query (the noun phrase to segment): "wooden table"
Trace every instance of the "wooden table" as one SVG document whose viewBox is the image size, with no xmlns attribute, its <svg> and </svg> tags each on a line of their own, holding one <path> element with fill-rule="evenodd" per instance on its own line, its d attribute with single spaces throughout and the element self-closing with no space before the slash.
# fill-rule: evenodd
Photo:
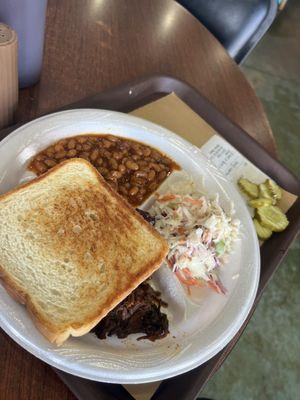
<svg viewBox="0 0 300 400">
<path fill-rule="evenodd" d="M 25 120 L 79 99 L 143 75 L 156 74 L 165 74 L 177 77 L 195 87 L 229 117 L 265 146 L 271 153 L 275 154 L 275 145 L 270 127 L 261 105 L 254 92 L 237 66 L 218 42 L 198 21 L 183 8 L 172 0 L 49 0 L 47 21 L 44 62 L 41 80 L 34 88 L 23 90 L 20 94 L 18 120 Z M 5 334 L 1 331 L 0 338 L 1 355 L 0 360 L 0 398 L 7 400 L 74 400 L 74 397 L 50 368 L 18 346 Z"/>
</svg>

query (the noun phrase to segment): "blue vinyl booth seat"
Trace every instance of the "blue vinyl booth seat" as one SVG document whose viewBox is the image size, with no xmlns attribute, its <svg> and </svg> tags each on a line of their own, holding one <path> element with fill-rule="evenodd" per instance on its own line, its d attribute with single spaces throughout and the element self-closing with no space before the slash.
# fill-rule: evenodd
<svg viewBox="0 0 300 400">
<path fill-rule="evenodd" d="M 277 0 L 176 0 L 195 16 L 221 43 L 226 49 L 232 58 L 238 63 L 242 62 L 269 28 L 275 18 L 277 11 Z"/>
</svg>

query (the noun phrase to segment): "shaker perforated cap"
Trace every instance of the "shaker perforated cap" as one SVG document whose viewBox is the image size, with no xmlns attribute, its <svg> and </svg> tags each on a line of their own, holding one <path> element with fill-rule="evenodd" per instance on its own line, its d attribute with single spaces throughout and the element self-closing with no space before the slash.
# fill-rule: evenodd
<svg viewBox="0 0 300 400">
<path fill-rule="evenodd" d="M 11 29 L 8 25 L 1 23 L 0 24 L 0 46 L 3 45 L 7 45 L 17 40 L 17 36 L 14 30 Z"/>
</svg>

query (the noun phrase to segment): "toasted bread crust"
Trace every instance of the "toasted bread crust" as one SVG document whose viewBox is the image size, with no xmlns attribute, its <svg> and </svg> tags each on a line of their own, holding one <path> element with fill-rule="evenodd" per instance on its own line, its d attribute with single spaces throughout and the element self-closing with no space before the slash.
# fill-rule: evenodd
<svg viewBox="0 0 300 400">
<path fill-rule="evenodd" d="M 70 335 L 75 336 L 80 336 L 87 333 L 110 311 L 136 288 L 141 283 L 150 276 L 153 272 L 159 268 L 165 257 L 168 251 L 168 247 L 167 243 L 152 226 L 145 221 L 118 193 L 114 192 L 104 179 L 90 163 L 82 159 L 73 159 L 65 161 L 54 167 L 49 171 L 33 180 L 0 196 L 0 202 L 12 195 L 34 185 L 52 175 L 65 164 L 76 162 L 80 162 L 90 169 L 92 173 L 96 175 L 100 185 L 104 187 L 120 204 L 125 212 L 129 213 L 135 217 L 146 229 L 150 233 L 158 239 L 160 243 L 160 250 L 156 255 L 155 259 L 143 266 L 143 269 L 136 274 L 132 280 L 128 280 L 125 288 L 116 296 L 108 298 L 105 304 L 104 304 L 92 314 L 82 323 L 76 323 L 66 326 L 59 331 L 41 315 L 35 306 L 29 294 L 24 292 L 8 275 L 0 264 L 0 279 L 8 293 L 19 302 L 25 305 L 37 327 L 46 338 L 57 345 L 61 345 Z"/>
</svg>

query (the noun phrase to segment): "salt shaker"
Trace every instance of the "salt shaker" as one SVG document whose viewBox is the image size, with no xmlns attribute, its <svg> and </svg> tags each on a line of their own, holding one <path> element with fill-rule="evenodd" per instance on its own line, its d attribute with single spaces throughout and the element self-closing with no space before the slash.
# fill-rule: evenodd
<svg viewBox="0 0 300 400">
<path fill-rule="evenodd" d="M 0 129 L 7 126 L 13 122 L 13 118 L 18 102 L 18 42 L 16 33 L 7 25 L 0 23 Z"/>
</svg>

